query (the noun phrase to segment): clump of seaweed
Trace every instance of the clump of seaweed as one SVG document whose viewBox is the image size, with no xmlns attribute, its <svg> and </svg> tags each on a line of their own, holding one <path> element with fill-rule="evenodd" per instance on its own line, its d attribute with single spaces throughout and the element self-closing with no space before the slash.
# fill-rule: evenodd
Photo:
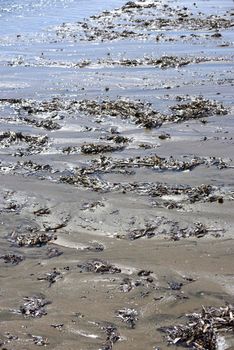
<svg viewBox="0 0 234 350">
<path fill-rule="evenodd" d="M 49 259 L 56 257 L 57 257 L 63 254 L 64 253 L 57 248 L 51 247 L 50 246 L 47 250 L 46 254 Z"/>
<path fill-rule="evenodd" d="M 45 346 L 49 345 L 49 343 L 48 339 L 41 336 L 31 335 L 33 343 L 36 345 L 41 346 Z"/>
<path fill-rule="evenodd" d="M 204 224 L 200 222 L 196 222 L 193 224 L 185 227 L 181 227 L 178 222 L 169 220 L 163 217 L 157 217 L 152 224 L 148 223 L 144 228 L 134 229 L 130 231 L 124 236 L 117 235 L 118 238 L 126 238 L 130 240 L 136 240 L 142 238 L 151 238 L 160 235 L 175 241 L 182 239 L 188 238 L 192 237 L 201 238 L 211 233 L 217 236 L 222 232 L 224 232 L 224 229 L 214 228 L 209 227 Z"/>
<path fill-rule="evenodd" d="M 131 142 L 131 139 L 127 137 L 122 136 L 122 135 L 117 134 L 115 135 L 111 135 L 106 137 L 107 142 L 108 141 L 112 141 L 116 143 L 117 144 L 123 144 Z"/>
<path fill-rule="evenodd" d="M 21 255 L 16 254 L 12 253 L 10 253 L 0 256 L 0 259 L 3 259 L 4 263 L 8 264 L 17 265 L 24 260 L 24 257 Z"/>
<path fill-rule="evenodd" d="M 85 202 L 82 206 L 81 210 L 86 211 L 86 210 L 90 211 L 94 211 L 98 208 L 106 207 L 105 206 L 105 204 L 103 202 L 99 201 L 96 201 L 92 202 Z"/>
<path fill-rule="evenodd" d="M 80 267 L 82 271 L 87 272 L 91 272 L 103 274 L 108 273 L 112 274 L 121 272 L 121 269 L 103 260 L 99 259 L 93 259 L 86 262 L 79 264 L 78 265 L 79 269 Z"/>
<path fill-rule="evenodd" d="M 81 146 L 81 152 L 84 154 L 94 154 L 110 152 L 119 151 L 123 150 L 125 148 L 122 146 L 113 146 L 105 144 L 85 144 Z"/>
<path fill-rule="evenodd" d="M 15 232 L 13 232 L 10 238 L 10 241 L 14 242 L 16 244 L 21 247 L 25 246 L 27 247 L 42 246 L 53 240 L 55 240 L 57 237 L 55 235 L 44 232 L 30 232 L 22 234 L 18 234 Z"/>
<path fill-rule="evenodd" d="M 33 172 L 42 171 L 50 172 L 52 171 L 52 167 L 48 164 L 40 164 L 36 163 L 31 160 L 27 160 L 29 161 L 20 162 L 18 161 L 15 167 L 16 169 L 21 167 L 22 168 L 26 170 L 33 171 Z"/>
<path fill-rule="evenodd" d="M 51 210 L 48 208 L 40 208 L 36 210 L 34 210 L 33 214 L 37 216 L 40 216 L 47 215 L 51 214 Z"/>
<path fill-rule="evenodd" d="M 160 127 L 165 120 L 165 116 L 158 112 L 153 109 L 149 103 L 148 104 L 141 102 L 121 99 L 111 101 L 105 100 L 99 102 L 94 100 L 84 100 L 79 102 L 79 110 L 87 114 L 98 116 L 106 116 L 119 117 L 123 119 L 131 119 L 136 125 L 140 125 L 149 128 Z"/>
<path fill-rule="evenodd" d="M 130 326 L 131 329 L 135 328 L 137 320 L 138 320 L 138 313 L 135 309 L 125 308 L 116 311 L 116 317 L 120 318 L 122 321 L 123 322 Z"/>
<path fill-rule="evenodd" d="M 110 324 L 103 326 L 102 329 L 106 334 L 106 338 L 105 342 L 101 348 L 101 350 L 111 350 L 113 349 L 113 345 L 120 339 L 120 335 L 118 330 L 116 326 L 112 324 Z"/>
<path fill-rule="evenodd" d="M 196 119 L 209 117 L 215 115 L 225 115 L 229 112 L 227 110 L 223 105 L 223 104 L 213 101 L 207 100 L 201 97 L 198 97 L 191 101 L 191 102 L 183 104 L 179 104 L 175 106 L 169 108 L 173 111 L 173 115 L 168 119 L 174 122 L 180 122 L 185 121 L 191 119 Z"/>
<path fill-rule="evenodd" d="M 103 63 L 109 65 L 132 66 L 134 67 L 139 66 L 153 66 L 165 69 L 168 68 L 177 68 L 188 65 L 188 64 L 193 63 L 199 63 L 207 60 L 204 58 L 180 57 L 176 56 L 169 56 L 165 55 L 159 58 L 149 57 L 147 57 L 147 56 L 141 59 L 127 59 L 129 58 L 119 60 L 117 61 L 113 60 L 99 61 L 99 63 Z"/>
<path fill-rule="evenodd" d="M 154 278 L 151 275 L 151 271 L 144 270 L 140 270 L 135 277 L 136 278 L 124 277 L 120 284 L 120 291 L 124 293 L 128 293 L 134 289 L 140 287 L 140 296 L 143 297 L 147 296 L 153 291 L 157 288 L 155 282 Z"/>
<path fill-rule="evenodd" d="M 21 119 L 28 124 L 39 128 L 43 128 L 49 131 L 56 130 L 58 130 L 62 127 L 56 122 L 55 122 L 50 118 L 48 118 L 40 120 L 32 118 L 26 117 L 25 117 Z"/>
<path fill-rule="evenodd" d="M 44 296 L 40 295 L 33 295 L 35 296 L 28 297 L 28 296 L 24 298 L 25 303 L 21 306 L 20 307 L 20 313 L 24 315 L 26 317 L 32 317 L 34 318 L 41 317 L 47 314 L 46 309 L 45 311 L 45 306 L 51 303 L 51 302 L 45 299 Z"/>
<path fill-rule="evenodd" d="M 1 134 L 0 135 L 0 146 L 6 147 L 10 147 L 13 144 L 24 143 L 27 145 L 26 149 L 18 149 L 18 150 L 15 155 L 19 155 L 20 156 L 30 154 L 36 154 L 41 152 L 45 149 L 48 144 L 48 136 L 44 135 L 38 136 L 27 135 L 20 132 L 19 132 L 8 131 Z"/>
<path fill-rule="evenodd" d="M 104 250 L 105 249 L 104 245 L 98 242 L 94 241 L 95 242 L 91 242 L 90 245 L 86 246 L 84 249 L 84 250 L 89 251 L 96 252 L 100 252 Z"/>
<path fill-rule="evenodd" d="M 225 333 L 234 331 L 234 320 L 233 313 L 234 309 L 232 305 L 227 306 L 218 308 L 214 307 L 207 307 L 209 308 L 202 307 L 201 313 L 195 313 L 187 315 L 188 320 L 186 324 L 184 325 L 181 324 L 176 326 L 161 329 L 162 331 L 167 333 L 167 340 L 169 344 L 178 344 L 186 346 L 191 348 L 202 350 L 216 350 L 218 337 L 221 332 L 225 332 Z"/>
<path fill-rule="evenodd" d="M 58 281 L 58 280 L 63 278 L 63 274 L 55 268 L 54 268 L 52 272 L 46 273 L 44 276 L 36 278 L 39 280 L 48 281 L 49 285 L 50 288 L 51 286 L 51 285 Z"/>
</svg>

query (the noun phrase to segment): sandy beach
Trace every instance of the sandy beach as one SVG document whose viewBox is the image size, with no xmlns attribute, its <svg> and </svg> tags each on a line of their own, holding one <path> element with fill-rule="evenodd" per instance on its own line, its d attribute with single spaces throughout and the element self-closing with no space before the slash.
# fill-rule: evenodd
<svg viewBox="0 0 234 350">
<path fill-rule="evenodd" d="M 233 1 L 200 0 L 192 2 L 186 0 L 92 1 L 74 0 L 2 0 L 0 6 L 0 271 L 0 350 L 32 350 L 39 346 L 57 350 L 156 350 L 189 348 L 203 350 L 234 350 L 234 296 L 233 245 L 234 203 L 233 23 Z"/>
</svg>

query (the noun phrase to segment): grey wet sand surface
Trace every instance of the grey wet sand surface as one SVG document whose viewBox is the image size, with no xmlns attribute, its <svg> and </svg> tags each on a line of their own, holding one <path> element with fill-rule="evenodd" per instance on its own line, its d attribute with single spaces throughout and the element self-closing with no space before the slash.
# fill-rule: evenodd
<svg viewBox="0 0 234 350">
<path fill-rule="evenodd" d="M 234 345 L 233 332 L 233 306 L 234 284 L 233 264 L 234 138 L 233 94 L 233 10 L 231 1 L 199 1 L 195 2 L 177 1 L 101 2 L 65 1 L 41 2 L 38 9 L 28 0 L 27 8 L 6 2 L 1 8 L 0 71 L 0 265 L 1 269 L 0 348 L 24 350 L 45 346 L 49 349 L 173 349 L 185 345 L 199 349 L 232 349 Z M 197 330 L 197 337 L 186 334 L 187 314 L 195 313 L 191 329 Z M 20 32 L 10 24 L 13 19 Z"/>
</svg>

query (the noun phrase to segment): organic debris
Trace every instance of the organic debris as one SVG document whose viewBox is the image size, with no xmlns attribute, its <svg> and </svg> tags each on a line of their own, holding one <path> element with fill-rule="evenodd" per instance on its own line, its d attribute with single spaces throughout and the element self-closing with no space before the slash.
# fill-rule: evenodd
<svg viewBox="0 0 234 350">
<path fill-rule="evenodd" d="M 169 282 L 168 283 L 168 284 L 171 290 L 177 290 L 175 291 L 180 290 L 181 290 L 181 289 L 183 285 L 183 284 L 184 283 L 175 281 L 171 281 Z"/>
<path fill-rule="evenodd" d="M 57 257 L 63 254 L 63 252 L 56 248 L 48 248 L 46 253 L 47 257 L 51 259 L 52 258 Z"/>
<path fill-rule="evenodd" d="M 150 277 L 151 272 L 149 271 L 142 270 L 138 272 L 136 278 L 124 277 L 120 285 L 120 291 L 124 293 L 128 293 L 134 289 L 137 288 L 141 287 L 140 290 L 140 296 L 143 297 L 148 296 L 150 292 L 154 291 L 157 287 L 155 283 L 154 279 L 151 275 Z"/>
<path fill-rule="evenodd" d="M 4 263 L 9 264 L 9 263 L 13 265 L 17 265 L 24 260 L 24 257 L 21 255 L 16 254 L 12 253 L 10 253 L 0 256 L 0 259 L 3 259 L 4 261 Z"/>
<path fill-rule="evenodd" d="M 63 323 L 59 324 L 51 324 L 50 326 L 61 331 L 64 325 Z"/>
<path fill-rule="evenodd" d="M 92 259 L 94 260 L 90 260 L 87 262 L 80 264 L 76 265 L 84 272 L 91 272 L 103 274 L 108 273 L 112 274 L 121 272 L 121 269 L 107 262 L 100 259 Z"/>
<path fill-rule="evenodd" d="M 38 164 L 30 160 L 28 161 L 20 162 L 18 161 L 16 165 L 14 170 L 20 169 L 21 168 L 27 170 L 29 170 L 31 172 L 37 172 L 41 171 L 52 172 L 52 167 L 48 164 Z"/>
<path fill-rule="evenodd" d="M 147 128 L 160 127 L 165 120 L 165 117 L 158 112 L 152 109 L 151 104 L 147 104 L 142 102 L 126 100 L 122 99 L 119 99 L 114 101 L 110 101 L 104 100 L 100 102 L 93 100 L 84 100 L 79 102 L 79 110 L 87 114 L 98 116 L 104 116 L 119 117 L 123 119 L 130 119 L 137 125 L 143 126 Z"/>
<path fill-rule="evenodd" d="M 13 155 L 17 155 L 19 156 L 35 154 L 39 153 L 46 149 L 46 148 L 48 144 L 48 137 L 46 136 L 38 136 L 26 135 L 21 132 L 17 132 L 9 131 L 1 134 L 0 135 L 0 146 L 5 147 L 9 147 L 13 144 L 17 144 L 21 142 L 27 144 L 28 146 L 24 149 L 18 149 L 16 153 Z"/>
<path fill-rule="evenodd" d="M 86 247 L 85 248 L 86 251 L 99 252 L 103 251 L 105 249 L 104 245 L 98 242 L 91 242 L 90 245 L 89 245 Z"/>
<path fill-rule="evenodd" d="M 170 56 L 166 56 L 166 55 L 159 58 L 149 57 L 145 57 L 141 59 L 122 59 L 117 61 L 113 60 L 101 60 L 98 62 L 99 64 L 114 65 L 127 66 L 129 67 L 134 66 L 132 67 L 141 66 L 152 66 L 162 68 L 164 69 L 169 68 L 177 68 L 185 66 L 192 63 L 198 63 L 207 61 L 209 59 L 203 58 L 186 57 Z"/>
<path fill-rule="evenodd" d="M 55 28 L 56 41 L 60 40 L 83 41 L 93 41 L 98 42 L 129 39 L 146 40 L 154 40 L 158 41 L 162 39 L 168 41 L 182 40 L 185 35 L 173 36 L 167 36 L 163 33 L 159 33 L 160 30 L 176 30 L 180 30 L 184 34 L 184 30 L 187 29 L 195 31 L 200 30 L 204 31 L 232 27 L 232 23 L 231 16 L 211 15 L 208 16 L 203 13 L 199 12 L 199 15 L 190 11 L 187 7 L 176 7 L 167 5 L 163 6 L 153 1 L 149 2 L 144 0 L 140 2 L 132 1 L 126 2 L 123 6 L 110 11 L 104 11 L 85 20 L 75 23 L 65 23 Z"/>
<path fill-rule="evenodd" d="M 81 152 L 84 154 L 94 154 L 110 152 L 119 151 L 121 151 L 125 148 L 122 146 L 114 146 L 102 144 L 85 144 L 81 146 Z"/>
<path fill-rule="evenodd" d="M 79 148 L 75 146 L 66 146 L 68 147 L 64 147 L 62 150 L 63 153 L 66 154 L 74 154 L 79 152 Z"/>
<path fill-rule="evenodd" d="M 26 117 L 22 117 L 21 120 L 28 124 L 39 128 L 43 128 L 49 131 L 56 130 L 58 130 L 62 127 L 56 122 L 55 122 L 50 118 L 48 118 L 40 120 L 32 118 Z"/>
<path fill-rule="evenodd" d="M 64 277 L 63 276 L 62 273 L 55 268 L 54 269 L 52 272 L 44 274 L 46 275 L 42 277 L 39 277 L 36 279 L 41 280 L 48 281 L 49 283 L 49 287 L 60 279 Z"/>
<path fill-rule="evenodd" d="M 112 141 L 118 144 L 124 143 L 123 144 L 131 142 L 131 139 L 127 137 L 122 136 L 118 134 L 116 135 L 111 135 L 106 137 L 105 139 L 108 141 Z"/>
<path fill-rule="evenodd" d="M 51 210 L 48 208 L 42 208 L 35 210 L 33 213 L 34 215 L 39 216 L 47 215 L 51 214 Z"/>
<path fill-rule="evenodd" d="M 38 246 L 40 247 L 46 244 L 51 241 L 56 239 L 57 237 L 52 234 L 50 234 L 43 232 L 30 232 L 23 234 L 17 234 L 17 232 L 13 232 L 10 238 L 10 240 L 17 244 L 17 245 L 23 247 L 21 246 L 31 247 Z"/>
<path fill-rule="evenodd" d="M 88 210 L 94 212 L 97 208 L 101 208 L 106 206 L 105 205 L 103 202 L 99 201 L 93 201 L 95 202 L 88 203 L 84 203 L 82 206 L 81 210 L 85 211 Z"/>
<path fill-rule="evenodd" d="M 179 240 L 183 238 L 187 238 L 192 237 L 201 238 L 205 236 L 210 233 L 214 234 L 215 232 L 216 236 L 224 231 L 224 229 L 212 228 L 208 227 L 200 222 L 195 223 L 186 227 L 181 227 L 178 222 L 169 220 L 163 217 L 157 217 L 152 224 L 148 223 L 145 228 L 138 229 L 134 229 L 127 233 L 127 235 L 123 236 L 117 235 L 118 238 L 126 238 L 130 240 L 136 240 L 143 237 L 147 238 L 151 238 L 157 236 L 164 236 L 172 240 Z"/>
<path fill-rule="evenodd" d="M 49 343 L 48 339 L 41 336 L 39 336 L 31 335 L 32 339 L 34 344 L 40 346 L 44 346 L 49 345 Z"/>
<path fill-rule="evenodd" d="M 120 339 L 120 335 L 118 330 L 117 327 L 111 324 L 105 325 L 107 326 L 102 327 L 102 329 L 106 334 L 107 337 L 105 342 L 101 348 L 101 350 L 111 350 L 113 349 L 113 345 Z"/>
<path fill-rule="evenodd" d="M 182 345 L 196 349 L 203 350 L 217 350 L 217 343 L 219 334 L 223 332 L 225 333 L 234 331 L 234 319 L 233 315 L 234 309 L 232 305 L 227 306 L 218 308 L 212 307 L 207 308 L 203 307 L 201 313 L 195 313 L 187 315 L 188 321 L 185 325 L 179 324 L 181 325 L 160 329 L 167 333 L 167 340 L 169 344 L 175 344 Z"/>
<path fill-rule="evenodd" d="M 232 191 L 226 192 L 215 186 L 202 184 L 202 185 L 196 187 L 192 187 L 188 185 L 170 185 L 162 183 L 152 182 L 130 182 L 130 181 L 122 183 L 119 182 L 111 183 L 97 177 L 91 176 L 96 172 L 109 172 L 116 169 L 121 173 L 121 163 L 123 168 L 129 163 L 127 162 L 117 161 L 113 164 L 106 158 L 102 158 L 102 160 L 94 160 L 91 167 L 77 169 L 73 175 L 60 176 L 60 182 L 67 183 L 71 185 L 84 187 L 94 191 L 107 192 L 119 192 L 126 193 L 133 192 L 139 195 L 145 195 L 158 198 L 154 203 L 155 206 L 162 206 L 171 209 L 177 208 L 181 209 L 183 204 L 189 203 L 192 204 L 198 202 L 215 202 L 222 203 L 225 197 L 228 198 L 233 199 L 233 195 Z M 191 162 L 180 163 L 172 160 L 171 167 L 178 170 L 179 163 L 182 168 L 190 168 L 203 163 L 203 161 L 195 160 Z M 137 161 L 129 164 L 132 166 L 152 166 L 155 164 L 151 162 L 147 163 L 147 162 L 137 164 Z M 164 165 L 169 164 L 167 169 L 170 170 L 170 163 L 166 160 L 162 160 L 161 166 Z M 132 170 L 123 169 L 122 173 L 127 174 L 132 174 Z M 172 197 L 169 200 L 168 196 Z"/>
<path fill-rule="evenodd" d="M 170 139 L 171 138 L 170 134 L 167 133 L 163 133 L 159 135 L 158 138 L 162 140 Z"/>
<path fill-rule="evenodd" d="M 51 302 L 47 300 L 42 296 L 38 296 L 35 295 L 31 297 L 25 297 L 24 300 L 25 301 L 23 305 L 20 308 L 20 313 L 21 313 L 26 317 L 31 317 L 35 318 L 37 317 L 41 317 L 47 314 L 47 313 L 44 307 L 49 304 L 51 303 Z"/>
<path fill-rule="evenodd" d="M 125 309 L 117 310 L 116 313 L 116 317 L 120 318 L 123 322 L 128 324 L 132 329 L 135 328 L 136 323 L 138 319 L 138 313 L 135 309 L 123 308 Z"/>
<path fill-rule="evenodd" d="M 45 232 L 51 231 L 56 232 L 58 230 L 63 228 L 67 226 L 70 219 L 70 218 L 69 214 L 67 217 L 63 219 L 61 223 L 56 224 L 53 226 L 48 225 L 44 224 Z"/>
<path fill-rule="evenodd" d="M 208 117 L 215 115 L 221 115 L 219 116 L 225 115 L 228 113 L 227 109 L 222 104 L 215 101 L 212 101 L 201 98 L 203 97 L 198 97 L 193 100 L 189 103 L 175 105 L 177 106 L 170 107 L 173 112 L 173 114 L 171 118 L 173 122 L 180 122 L 185 121 L 191 119 L 205 118 Z"/>
</svg>

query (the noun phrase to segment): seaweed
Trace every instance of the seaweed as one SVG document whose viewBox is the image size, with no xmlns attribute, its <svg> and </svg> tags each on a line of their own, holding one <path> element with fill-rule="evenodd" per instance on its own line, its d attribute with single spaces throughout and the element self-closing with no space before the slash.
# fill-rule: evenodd
<svg viewBox="0 0 234 350">
<path fill-rule="evenodd" d="M 116 326 L 112 324 L 109 324 L 104 326 L 103 325 L 102 329 L 105 333 L 106 335 L 106 339 L 104 344 L 102 345 L 101 350 L 111 350 L 113 349 L 113 345 L 120 339 L 120 335 L 118 330 Z"/>
<path fill-rule="evenodd" d="M 46 309 L 45 311 L 45 306 L 51 303 L 50 301 L 46 300 L 44 296 L 40 295 L 34 295 L 30 297 L 28 297 L 28 296 L 24 298 L 24 303 L 20 308 L 19 312 L 25 316 L 26 317 L 39 318 L 47 314 Z"/>
<path fill-rule="evenodd" d="M 134 329 L 136 325 L 136 323 L 138 319 L 138 312 L 134 309 L 126 308 L 122 308 L 124 309 L 117 310 L 116 313 L 116 317 L 120 318 L 122 321 L 123 322 L 127 324 L 130 328 Z"/>
<path fill-rule="evenodd" d="M 24 257 L 21 255 L 16 254 L 12 253 L 7 253 L 9 254 L 5 254 L 1 256 L 0 255 L 0 259 L 3 259 L 4 263 L 8 264 L 17 265 L 24 260 Z"/>
<path fill-rule="evenodd" d="M 54 268 L 52 272 L 46 273 L 45 276 L 40 277 L 36 278 L 41 281 L 41 280 L 44 281 L 48 281 L 49 285 L 49 287 L 60 279 L 64 278 L 63 277 L 62 273 L 55 268 Z"/>
<path fill-rule="evenodd" d="M 121 269 L 103 260 L 99 259 L 94 259 L 77 265 L 79 266 L 77 267 L 81 268 L 81 271 L 87 272 L 91 272 L 103 274 L 110 273 L 110 274 L 119 273 L 121 272 Z"/>
<path fill-rule="evenodd" d="M 232 305 L 227 305 L 229 306 L 219 308 L 215 307 L 210 307 L 206 308 L 203 306 L 200 313 L 195 313 L 185 316 L 189 319 L 185 325 L 181 324 L 176 326 L 170 327 L 165 327 L 160 330 L 167 334 L 167 340 L 169 344 L 175 344 L 187 346 L 187 347 L 202 350 L 217 350 L 217 342 L 219 334 L 223 332 L 227 333 L 234 331 L 234 321 L 233 312 L 234 310 Z"/>
<path fill-rule="evenodd" d="M 16 244 L 21 247 L 25 246 L 28 247 L 33 247 L 37 246 L 40 247 L 47 244 L 49 242 L 56 239 L 57 238 L 55 235 L 46 233 L 47 232 L 30 232 L 22 234 L 18 234 L 17 232 L 13 232 L 13 233 L 10 237 L 10 241 L 14 242 Z"/>
</svg>

